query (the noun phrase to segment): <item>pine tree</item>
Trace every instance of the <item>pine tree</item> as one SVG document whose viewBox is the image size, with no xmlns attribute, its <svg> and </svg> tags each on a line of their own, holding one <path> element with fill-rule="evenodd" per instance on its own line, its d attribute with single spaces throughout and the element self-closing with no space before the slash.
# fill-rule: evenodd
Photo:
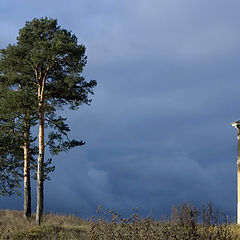
<svg viewBox="0 0 240 240">
<path fill-rule="evenodd" d="M 10 168 L 14 174 L 16 182 L 19 186 L 20 181 L 19 177 L 23 174 L 24 182 L 24 217 L 28 218 L 31 217 L 31 200 L 30 163 L 33 159 L 36 147 L 34 145 L 34 140 L 31 135 L 31 127 L 36 124 L 36 107 L 34 110 L 33 97 L 31 91 L 24 86 L 24 82 L 19 82 L 17 86 L 13 84 L 11 78 L 2 77 L 0 83 L 0 107 L 1 111 L 0 116 L 0 137 L 5 147 L 3 148 L 1 152 L 3 156 L 1 165 L 3 173 L 6 169 L 4 163 L 8 159 L 9 166 L 18 166 L 18 171 L 22 165 L 23 169 L 22 174 L 16 172 L 14 168 Z M 11 138 L 12 145 L 8 140 L 10 138 Z M 13 177 L 11 181 L 15 181 Z M 9 173 L 11 175 L 10 170 Z"/>
<path fill-rule="evenodd" d="M 39 127 L 38 134 L 38 155 L 37 178 L 37 201 L 36 220 L 40 225 L 43 212 L 43 205 L 44 167 L 45 165 L 44 160 L 45 148 L 48 143 L 53 154 L 62 151 L 66 151 L 73 147 L 83 145 L 85 142 L 73 140 L 62 141 L 70 130 L 63 117 L 55 117 L 57 110 L 62 109 L 66 106 L 75 111 L 81 104 L 90 104 L 89 94 L 93 94 L 92 90 L 96 85 L 95 79 L 87 82 L 81 74 L 87 61 L 85 54 L 85 45 L 78 45 L 77 37 L 69 31 L 58 26 L 56 19 L 40 18 L 42 19 L 34 19 L 30 22 L 26 22 L 25 26 L 19 32 L 19 36 L 15 45 L 9 45 L 6 49 L 2 50 L 2 61 L 4 62 L 5 72 L 8 76 L 13 76 L 12 78 L 17 85 L 19 77 L 19 81 L 23 81 L 27 87 L 35 91 L 35 96 L 37 100 L 38 122 Z M 51 133 L 47 142 L 45 138 L 45 128 L 48 125 L 56 130 Z M 55 143 L 60 142 L 59 146 Z"/>
</svg>

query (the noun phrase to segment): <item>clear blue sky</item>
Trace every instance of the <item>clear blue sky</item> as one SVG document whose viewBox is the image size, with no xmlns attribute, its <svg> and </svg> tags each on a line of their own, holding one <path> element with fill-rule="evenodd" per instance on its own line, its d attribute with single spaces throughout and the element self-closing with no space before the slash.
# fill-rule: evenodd
<svg viewBox="0 0 240 240">
<path fill-rule="evenodd" d="M 45 210 L 50 212 L 73 213 L 83 216 L 91 216 L 100 202 L 104 207 L 118 210 L 125 213 L 137 207 L 145 213 L 154 212 L 156 216 L 168 213 L 173 204 L 179 204 L 187 200 L 197 205 L 211 201 L 217 208 L 234 215 L 236 202 L 236 131 L 229 123 L 240 119 L 240 27 L 240 0 L 104 0 L 43 0 L 39 1 L 25 0 L 0 0 L 0 27 L 1 31 L 0 48 L 5 48 L 7 44 L 15 42 L 19 29 L 34 18 L 44 17 L 57 18 L 60 26 L 72 31 L 78 37 L 79 43 L 85 44 L 87 48 L 88 63 L 84 72 L 86 79 L 96 79 L 98 83 L 91 107 L 83 107 L 77 112 L 64 111 L 63 116 L 67 117 L 72 131 L 71 136 L 86 141 L 85 146 L 55 157 L 56 170 L 52 175 L 52 181 L 45 183 Z M 0 208 L 12 208 L 21 209 L 23 200 L 17 197 L 6 198 L 0 197 Z M 33 209 L 35 210 L 35 190 L 33 186 Z"/>
</svg>

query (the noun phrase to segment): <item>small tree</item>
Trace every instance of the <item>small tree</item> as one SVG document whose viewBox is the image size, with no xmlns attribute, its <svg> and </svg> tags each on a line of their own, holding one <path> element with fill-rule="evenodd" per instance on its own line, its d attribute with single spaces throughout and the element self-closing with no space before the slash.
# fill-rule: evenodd
<svg viewBox="0 0 240 240">
<path fill-rule="evenodd" d="M 26 22 L 26 25 L 19 32 L 18 40 L 16 45 L 10 45 L 4 50 L 2 50 L 2 56 L 5 66 L 9 66 L 7 70 L 8 74 L 18 76 L 24 76 L 26 72 L 31 78 L 21 78 L 20 81 L 26 81 L 28 88 L 35 89 L 35 96 L 37 100 L 38 119 L 39 123 L 38 140 L 38 156 L 37 179 L 37 200 L 36 221 L 40 224 L 43 212 L 43 193 L 44 171 L 44 159 L 45 147 L 47 143 L 50 145 L 50 149 L 53 154 L 63 150 L 67 150 L 73 147 L 83 145 L 85 142 L 73 140 L 62 141 L 63 138 L 70 130 L 62 117 L 56 118 L 53 117 L 58 109 L 62 109 L 68 105 L 72 110 L 76 110 L 82 104 L 90 104 L 88 94 L 93 94 L 92 89 L 96 84 L 96 81 L 92 80 L 88 82 L 81 75 L 83 68 L 87 62 L 85 54 L 85 45 L 78 45 L 76 36 L 66 29 L 61 29 L 57 24 L 57 20 L 45 18 L 40 19 L 34 19 L 30 22 Z M 50 116 L 48 123 L 58 131 L 58 133 L 54 132 L 50 134 L 49 142 L 45 142 L 45 136 L 46 116 Z M 56 140 L 62 144 L 58 147 L 56 144 Z M 18 69 L 20 65 L 23 69 Z"/>
<path fill-rule="evenodd" d="M 16 86 L 13 82 L 11 76 L 6 74 L 5 77 L 0 77 L 0 107 L 1 111 L 0 116 L 0 137 L 5 147 L 2 150 L 3 157 L 2 164 L 3 170 L 7 169 L 5 165 L 6 159 L 9 159 L 8 163 L 10 167 L 17 164 L 18 168 L 20 163 L 23 167 L 23 171 L 24 185 L 24 216 L 28 219 L 31 215 L 31 197 L 30 166 L 30 162 L 33 158 L 36 148 L 34 144 L 34 140 L 31 135 L 31 127 L 36 124 L 36 108 L 33 103 L 34 99 L 30 88 L 27 88 L 22 80 Z M 16 175 L 16 171 L 14 175 L 19 181 L 20 174 Z M 11 145 L 8 138 L 12 139 L 12 143 Z M 4 66 L 2 74 L 4 75 Z M 14 170 L 14 168 L 7 168 L 9 169 Z"/>
</svg>

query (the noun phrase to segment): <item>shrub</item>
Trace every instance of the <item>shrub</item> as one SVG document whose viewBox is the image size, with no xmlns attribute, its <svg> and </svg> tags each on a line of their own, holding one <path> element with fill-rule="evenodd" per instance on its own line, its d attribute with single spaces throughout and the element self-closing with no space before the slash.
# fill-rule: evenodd
<svg viewBox="0 0 240 240">
<path fill-rule="evenodd" d="M 156 221 L 150 217 L 142 218 L 135 212 L 128 218 L 124 218 L 119 214 L 116 213 L 112 210 L 103 210 L 99 207 L 98 211 L 102 216 L 98 218 L 94 217 L 91 225 L 90 236 L 90 240 L 159 240 L 215 240 L 237 240 L 238 238 L 232 226 L 230 225 L 229 220 L 226 216 L 218 211 L 213 209 L 210 203 L 206 208 L 204 204 L 200 210 L 188 203 L 184 203 L 181 207 L 173 207 L 171 217 L 166 217 L 158 221 Z"/>
</svg>

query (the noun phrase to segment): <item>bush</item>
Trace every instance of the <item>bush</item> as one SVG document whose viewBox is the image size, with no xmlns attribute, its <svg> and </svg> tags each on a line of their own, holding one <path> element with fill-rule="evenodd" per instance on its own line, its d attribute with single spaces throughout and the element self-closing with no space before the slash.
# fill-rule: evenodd
<svg viewBox="0 0 240 240">
<path fill-rule="evenodd" d="M 210 203 L 206 208 L 204 204 L 200 210 L 188 203 L 184 203 L 181 207 L 173 207 L 172 212 L 172 216 L 161 219 L 161 221 L 155 221 L 149 217 L 145 218 L 141 218 L 135 211 L 129 218 L 125 218 L 111 210 L 102 210 L 101 207 L 97 211 L 103 216 L 98 218 L 94 217 L 91 225 L 90 236 L 90 240 L 150 240 L 194 240 L 237 240 L 238 238 L 233 228 L 230 224 L 229 219 L 223 214 L 218 211 L 213 209 Z"/>
</svg>

